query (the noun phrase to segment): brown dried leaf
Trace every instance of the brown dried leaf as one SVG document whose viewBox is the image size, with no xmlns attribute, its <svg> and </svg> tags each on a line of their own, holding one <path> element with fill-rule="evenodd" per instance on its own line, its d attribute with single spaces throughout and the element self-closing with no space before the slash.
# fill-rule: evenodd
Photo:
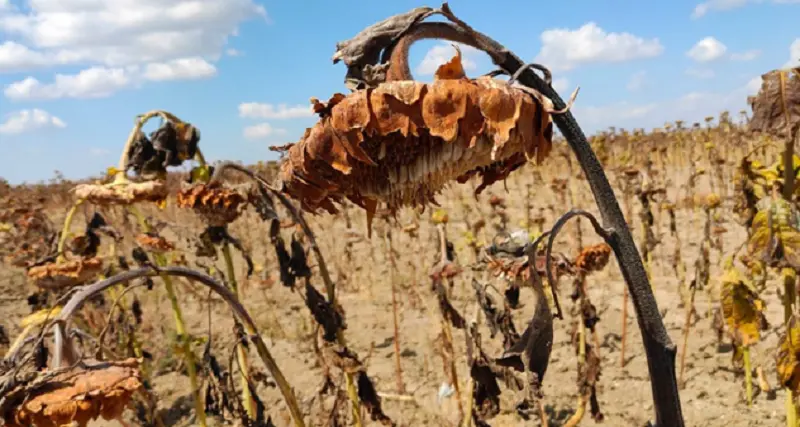
<svg viewBox="0 0 800 427">
<path fill-rule="evenodd" d="M 762 85 L 757 95 L 747 98 L 753 111 L 753 116 L 749 123 L 751 129 L 784 137 L 789 137 L 800 128 L 800 67 L 789 70 L 774 70 L 762 75 Z"/>
</svg>

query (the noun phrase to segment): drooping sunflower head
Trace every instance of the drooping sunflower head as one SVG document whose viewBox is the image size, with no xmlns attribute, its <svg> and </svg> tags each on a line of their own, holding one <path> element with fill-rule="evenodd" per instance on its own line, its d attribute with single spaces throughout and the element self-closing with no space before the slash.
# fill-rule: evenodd
<svg viewBox="0 0 800 427">
<path fill-rule="evenodd" d="M 536 97 L 502 80 L 488 77 L 470 79 L 465 76 L 459 54 L 439 68 L 432 83 L 401 81 L 383 83 L 374 88 L 358 90 L 349 95 L 335 94 L 327 103 L 312 99 L 313 107 L 321 119 L 296 143 L 291 145 L 281 165 L 280 176 L 284 191 L 300 202 L 306 210 L 315 211 L 320 208 L 336 213 L 336 204 L 347 199 L 366 209 L 370 218 L 382 202 L 391 212 L 403 206 L 435 204 L 434 196 L 452 181 L 465 182 L 475 175 L 483 178 L 477 192 L 494 182 L 503 179 L 530 159 L 543 160 L 549 153 L 552 143 L 552 121 L 547 109 L 542 104 L 543 97 Z"/>
</svg>

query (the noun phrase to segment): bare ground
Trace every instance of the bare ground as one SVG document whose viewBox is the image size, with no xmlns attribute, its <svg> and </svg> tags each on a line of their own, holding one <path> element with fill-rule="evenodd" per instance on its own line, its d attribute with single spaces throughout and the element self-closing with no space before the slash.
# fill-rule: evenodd
<svg viewBox="0 0 800 427">
<path fill-rule="evenodd" d="M 412 239 L 400 231 L 394 231 L 395 245 L 402 253 L 394 280 L 399 288 L 401 364 L 407 399 L 398 394 L 395 367 L 390 270 L 382 240 L 383 225 L 378 223 L 371 241 L 363 239 L 352 244 L 352 261 L 345 260 L 345 221 L 325 216 L 313 218 L 313 225 L 339 288 L 339 299 L 346 312 L 348 345 L 361 357 L 383 398 L 384 411 L 400 426 L 458 426 L 459 407 L 456 395 L 438 399 L 440 386 L 446 379 L 439 350 L 441 329 L 439 311 L 426 274 L 436 258 L 435 229 L 427 223 L 428 211 L 422 218 L 419 239 Z M 333 400 L 328 397 L 322 404 L 313 398 L 322 381 L 322 371 L 313 348 L 313 321 L 298 292 L 281 286 L 274 265 L 274 252 L 267 242 L 267 227 L 249 213 L 232 226 L 231 233 L 243 239 L 265 271 L 244 283 L 244 304 L 256 320 L 269 347 L 296 392 L 311 425 L 323 425 Z M 697 293 L 696 309 L 700 317 L 691 330 L 686 357 L 685 387 L 680 391 L 684 415 L 689 426 L 771 426 L 784 424 L 784 392 L 778 388 L 776 397 L 758 392 L 751 409 L 744 402 L 744 376 L 732 369 L 730 348 L 718 345 L 711 318 L 720 254 L 713 253 L 711 287 Z M 588 278 L 589 295 L 599 310 L 602 372 L 597 393 L 606 425 L 644 426 L 654 414 L 647 367 L 633 308 L 629 307 L 625 364 L 621 367 L 622 294 L 624 285 L 614 260 L 604 271 Z M 139 334 L 156 357 L 154 385 L 166 425 L 194 425 L 188 379 L 166 344 L 173 328 L 172 315 L 162 287 L 136 291 L 144 309 L 144 321 Z M 568 315 L 556 324 L 556 338 L 543 390 L 552 425 L 560 425 L 576 408 L 576 360 L 570 338 L 571 320 Z M 663 318 L 673 342 L 680 346 L 685 314 L 680 283 L 670 267 L 673 241 L 666 231 L 666 216 L 662 216 L 657 233 L 662 234 L 663 244 L 655 251 L 652 283 Z M 196 335 L 205 335 L 210 327 L 213 351 L 226 362 L 234 340 L 229 309 L 218 299 L 206 304 L 204 291 L 181 284 L 182 303 L 189 329 Z M 12 339 L 20 332 L 19 321 L 30 311 L 24 299 L 30 290 L 19 270 L 0 270 L 0 322 Z M 448 190 L 442 198 L 444 208 L 450 212 L 449 238 L 457 245 L 459 264 L 468 267 L 474 257 L 462 243 L 463 216 L 491 218 L 483 195 L 479 206 L 483 213 L 465 213 L 459 206 L 462 199 L 474 206 L 468 185 Z M 703 218 L 685 209 L 678 214 L 683 256 L 691 279 Z M 469 320 L 476 311 L 471 283 L 473 273 L 482 281 L 486 277 L 467 268 L 455 281 L 452 302 Z M 276 426 L 290 426 L 289 416 L 278 389 L 269 378 L 259 386 L 259 394 Z M 509 180 L 509 194 L 498 183 L 489 190 L 506 198 L 512 229 L 521 219 L 526 177 Z M 522 395 L 504 389 L 500 414 L 488 422 L 493 426 L 538 425 L 538 420 L 524 421 L 514 413 L 514 404 Z M 778 334 L 773 327 L 760 344 L 756 362 L 761 361 L 772 387 L 776 388 L 774 353 Z M 567 210 L 549 189 L 538 192 L 533 206 L 557 207 L 543 210 L 549 225 L 557 214 Z M 454 330 L 461 394 L 465 394 L 467 374 L 463 331 Z M 522 289 L 523 307 L 513 312 L 518 332 L 524 330 L 533 310 L 532 289 Z M 772 283 L 762 296 L 767 303 L 770 325 L 781 325 L 783 312 Z M 744 239 L 744 229 L 728 221 L 725 254 Z M 490 338 L 487 327 L 480 328 L 486 352 L 497 357 L 501 352 L 502 337 Z M 200 223 L 171 207 L 166 216 L 184 226 L 200 230 Z M 574 228 L 568 227 L 559 241 L 558 249 L 574 257 Z M 352 232 L 365 234 L 364 214 L 351 209 Z M 569 283 L 565 278 L 560 285 L 562 307 L 569 310 Z M 582 191 L 578 206 L 593 208 L 589 193 Z M 596 243 L 584 222 L 584 243 Z M 251 360 L 255 370 L 265 371 L 252 351 Z M 413 215 L 404 211 L 400 223 L 407 223 Z M 588 414 L 580 425 L 595 424 Z M 321 290 L 322 285 L 316 277 L 312 282 Z M 492 282 L 502 290 L 502 280 Z M 671 188 L 670 198 L 679 197 Z"/>
</svg>

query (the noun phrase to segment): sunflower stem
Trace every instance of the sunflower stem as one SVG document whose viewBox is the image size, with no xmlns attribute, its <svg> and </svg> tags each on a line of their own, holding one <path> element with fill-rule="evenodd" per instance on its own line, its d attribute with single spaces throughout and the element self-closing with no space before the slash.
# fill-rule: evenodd
<svg viewBox="0 0 800 427">
<path fill-rule="evenodd" d="M 57 263 L 65 262 L 66 258 L 64 255 L 64 251 L 66 243 L 67 238 L 69 234 L 69 230 L 73 221 L 75 213 L 76 213 L 78 208 L 84 201 L 83 199 L 78 199 L 72 206 L 68 212 L 66 216 L 62 227 L 61 234 L 59 238 L 57 249 L 58 256 L 57 257 Z"/>
<path fill-rule="evenodd" d="M 187 367 L 192 393 L 194 398 L 197 421 L 200 426 L 206 427 L 206 415 L 203 400 L 199 388 L 195 358 L 191 348 L 190 341 L 175 290 L 170 276 L 161 273 L 160 277 L 164 283 L 173 313 L 176 327 L 176 332 L 178 336 Z M 143 232 L 149 232 L 150 228 L 145 219 L 137 209 L 130 207 L 130 211 L 137 219 Z M 162 267 L 167 266 L 167 259 L 161 254 L 154 254 L 154 258 L 157 266 Z"/>
<path fill-rule="evenodd" d="M 242 398 L 244 402 L 244 406 L 250 419 L 256 420 L 256 409 L 249 385 L 249 367 L 246 350 L 242 344 L 236 347 L 238 363 L 240 367 L 239 371 L 242 390 Z M 225 262 L 228 282 L 233 292 L 240 301 L 242 300 L 239 290 L 235 274 L 235 270 L 229 244 L 224 242 L 221 249 Z"/>
<path fill-rule="evenodd" d="M 746 398 L 748 407 L 752 407 L 752 372 L 750 356 L 750 349 L 748 345 L 743 348 L 743 357 L 745 373 Z"/>
</svg>

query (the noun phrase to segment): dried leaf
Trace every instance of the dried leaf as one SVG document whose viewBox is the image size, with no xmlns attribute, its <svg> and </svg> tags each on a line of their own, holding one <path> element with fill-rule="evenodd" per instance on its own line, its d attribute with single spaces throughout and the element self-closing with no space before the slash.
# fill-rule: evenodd
<svg viewBox="0 0 800 427">
<path fill-rule="evenodd" d="M 773 70 L 762 75 L 762 83 L 758 94 L 748 99 L 753 111 L 753 116 L 749 123 L 751 129 L 784 137 L 791 137 L 800 127 L 800 67 L 789 70 Z"/>
<path fill-rule="evenodd" d="M 736 342 L 743 346 L 748 346 L 760 340 L 760 331 L 763 319 L 764 302 L 758 296 L 753 287 L 746 278 L 741 275 L 735 268 L 729 268 L 721 279 L 722 289 L 721 301 L 724 318 Z"/>
<path fill-rule="evenodd" d="M 800 269 L 800 232 L 798 228 L 800 217 L 793 206 L 783 199 L 776 199 L 766 208 L 758 212 L 753 219 L 751 236 L 747 244 L 748 254 L 755 259 L 764 261 L 775 267 L 783 266 Z"/>
<path fill-rule="evenodd" d="M 788 323 L 786 331 L 780 339 L 779 346 L 776 358 L 776 367 L 779 384 L 790 389 L 796 397 L 800 392 L 800 324 L 798 324 L 797 318 L 793 316 Z"/>
</svg>

